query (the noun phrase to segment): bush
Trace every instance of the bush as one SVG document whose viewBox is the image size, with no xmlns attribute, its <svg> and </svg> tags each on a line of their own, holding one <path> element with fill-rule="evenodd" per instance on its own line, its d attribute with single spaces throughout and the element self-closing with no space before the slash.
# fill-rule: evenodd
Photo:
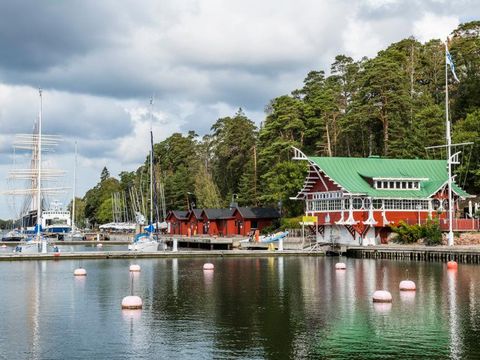
<svg viewBox="0 0 480 360">
<path fill-rule="evenodd" d="M 302 216 L 297 216 L 299 217 L 289 218 L 282 218 L 281 221 L 280 228 L 281 230 L 292 229 L 300 229 L 301 227 L 300 223 L 302 220 Z"/>
<path fill-rule="evenodd" d="M 440 245 L 442 242 L 442 234 L 440 228 L 438 219 L 433 220 L 428 220 L 426 224 L 422 225 L 414 224 L 416 225 L 409 225 L 402 221 L 396 226 L 391 226 L 392 231 L 398 235 L 396 239 L 399 243 L 408 244 L 416 243 L 419 239 L 424 239 L 426 245 Z"/>
<path fill-rule="evenodd" d="M 438 219 L 433 219 L 435 220 L 429 220 L 423 227 L 423 238 L 425 239 L 425 243 L 428 245 L 441 245 L 442 243 L 442 234 L 439 223 Z"/>
</svg>

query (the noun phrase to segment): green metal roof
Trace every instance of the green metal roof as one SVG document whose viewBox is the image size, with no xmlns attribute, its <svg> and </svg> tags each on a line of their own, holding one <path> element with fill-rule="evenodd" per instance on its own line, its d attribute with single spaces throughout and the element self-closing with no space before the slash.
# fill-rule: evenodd
<svg viewBox="0 0 480 360">
<path fill-rule="evenodd" d="M 316 164 L 330 178 L 348 192 L 356 194 L 363 194 L 374 197 L 381 198 L 427 198 L 435 194 L 448 180 L 447 164 L 446 160 L 393 159 L 379 158 L 324 157 L 306 157 L 312 162 Z M 415 190 L 411 189 L 405 190 L 390 190 L 376 189 L 366 181 L 373 178 L 408 179 L 416 179 L 420 180 L 420 190 Z M 452 190 L 460 196 L 465 197 L 470 196 L 458 186 L 453 183 Z"/>
</svg>

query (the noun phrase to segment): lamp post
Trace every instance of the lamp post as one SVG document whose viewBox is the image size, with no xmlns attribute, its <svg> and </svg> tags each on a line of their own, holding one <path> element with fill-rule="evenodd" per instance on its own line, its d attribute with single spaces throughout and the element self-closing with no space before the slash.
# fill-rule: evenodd
<svg viewBox="0 0 480 360">
<path fill-rule="evenodd" d="M 420 211 L 422 208 L 423 207 L 419 204 L 416 206 L 418 219 L 417 224 L 420 225 Z"/>
</svg>

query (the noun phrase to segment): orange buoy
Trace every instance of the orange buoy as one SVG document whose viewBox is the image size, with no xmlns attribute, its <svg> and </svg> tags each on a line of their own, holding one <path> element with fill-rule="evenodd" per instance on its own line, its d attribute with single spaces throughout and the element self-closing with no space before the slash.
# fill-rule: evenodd
<svg viewBox="0 0 480 360">
<path fill-rule="evenodd" d="M 335 265 L 335 269 L 338 270 L 346 270 L 346 264 L 342 262 L 337 263 Z"/>
<path fill-rule="evenodd" d="M 448 261 L 447 264 L 447 269 L 457 269 L 458 267 L 458 265 L 456 261 Z"/>
<path fill-rule="evenodd" d="M 389 303 L 392 302 L 392 297 L 391 293 L 385 290 L 378 290 L 374 292 L 373 297 L 373 302 L 385 303 Z"/>
<path fill-rule="evenodd" d="M 205 263 L 203 266 L 203 270 L 214 270 L 214 265 L 211 263 Z"/>
<path fill-rule="evenodd" d="M 122 299 L 122 305 L 121 303 L 122 309 L 142 309 L 143 304 L 142 300 L 139 296 L 135 296 L 131 295 L 132 296 L 127 296 Z"/>
</svg>

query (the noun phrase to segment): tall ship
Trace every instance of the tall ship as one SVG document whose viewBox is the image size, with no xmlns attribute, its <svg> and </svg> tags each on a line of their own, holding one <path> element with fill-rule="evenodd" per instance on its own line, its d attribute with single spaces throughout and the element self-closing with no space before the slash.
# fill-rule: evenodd
<svg viewBox="0 0 480 360">
<path fill-rule="evenodd" d="M 65 175 L 65 171 L 53 168 L 44 158 L 44 154 L 54 152 L 62 138 L 56 135 L 47 135 L 42 133 L 42 91 L 39 89 L 39 109 L 38 116 L 34 123 L 32 134 L 16 134 L 13 145 L 14 157 L 14 169 L 9 172 L 8 181 L 11 189 L 4 193 L 11 197 L 12 202 L 20 232 L 24 239 L 37 244 L 40 252 L 46 252 L 46 236 L 57 233 L 67 233 L 71 231 L 71 221 L 70 212 L 62 207 L 57 197 L 63 196 L 68 188 L 59 185 Z"/>
</svg>

